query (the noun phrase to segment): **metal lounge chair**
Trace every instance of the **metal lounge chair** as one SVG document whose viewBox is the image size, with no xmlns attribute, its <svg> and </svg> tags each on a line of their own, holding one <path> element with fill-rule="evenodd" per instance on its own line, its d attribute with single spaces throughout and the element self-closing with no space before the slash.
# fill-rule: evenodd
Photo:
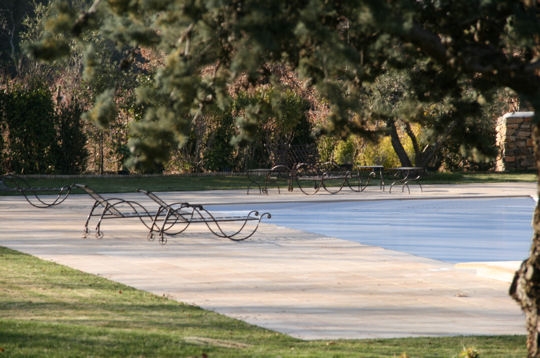
<svg viewBox="0 0 540 358">
<path fill-rule="evenodd" d="M 84 228 L 83 237 L 86 238 L 90 231 L 88 227 L 90 221 L 92 217 L 98 217 L 95 229 L 97 238 L 102 238 L 104 234 L 101 228 L 101 224 L 104 219 L 135 218 L 139 219 L 144 224 L 147 229 L 151 231 L 156 230 L 153 226 L 156 221 L 156 213 L 151 213 L 141 204 L 135 201 L 122 199 L 123 198 L 105 198 L 86 185 L 82 184 L 75 184 L 75 187 L 83 190 L 94 199 L 94 203 L 86 220 Z"/>
<path fill-rule="evenodd" d="M 160 206 L 150 230 L 149 238 L 153 240 L 156 230 L 163 245 L 168 241 L 165 235 L 170 236 L 174 236 L 182 233 L 193 223 L 204 223 L 213 235 L 222 238 L 226 238 L 235 241 L 241 241 L 250 238 L 257 230 L 262 219 L 265 218 L 271 218 L 271 214 L 266 212 L 261 214 L 254 209 L 245 215 L 222 215 L 214 214 L 207 210 L 200 204 L 195 205 L 184 202 L 168 203 L 152 192 L 139 189 L 140 192 L 145 194 Z M 239 223 L 237 227 L 231 230 L 226 230 L 223 224 L 233 222 Z"/>
<path fill-rule="evenodd" d="M 29 204 L 37 208 L 49 208 L 60 204 L 65 201 L 72 191 L 73 185 L 69 185 L 60 187 L 37 187 L 33 186 L 25 179 L 19 176 L 12 174 L 7 174 L 0 176 L 0 191 L 21 193 Z"/>
</svg>

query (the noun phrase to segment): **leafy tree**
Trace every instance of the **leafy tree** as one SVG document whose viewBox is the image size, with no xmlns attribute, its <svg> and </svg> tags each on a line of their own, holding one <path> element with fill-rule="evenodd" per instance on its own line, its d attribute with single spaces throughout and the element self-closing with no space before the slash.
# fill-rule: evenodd
<svg viewBox="0 0 540 358">
<path fill-rule="evenodd" d="M 88 106 L 88 101 L 84 102 L 85 96 L 79 96 L 81 83 L 81 57 L 75 52 L 73 56 L 49 64 L 39 63 L 25 55 L 21 49 L 39 38 L 44 30 L 43 19 L 49 15 L 48 1 L 5 1 L 0 6 L 0 23 L 4 26 L 0 35 L 10 39 L 1 45 L 9 45 L 10 53 L 0 51 L 0 62 L 4 70 L 0 74 L 5 99 L 10 103 L 10 110 L 22 111 L 15 115 L 25 118 L 30 113 L 36 118 L 23 120 L 15 124 L 8 125 L 7 118 L 0 129 L 3 136 L 11 138 L 4 147 L 5 158 L 3 161 L 5 170 L 20 170 L 26 172 L 37 172 L 78 173 L 84 170 L 87 157 L 86 147 L 85 126 L 80 120 L 80 116 Z M 21 143 L 30 146 L 26 139 L 15 136 L 33 133 L 40 128 L 40 120 L 54 131 L 55 137 L 48 136 L 49 131 L 44 132 L 42 146 L 48 148 L 41 159 L 48 165 L 35 164 L 32 168 L 19 168 L 21 164 L 13 165 L 13 158 L 19 156 Z M 27 104 L 37 106 L 33 114 L 29 108 L 13 106 L 15 99 L 26 97 L 33 99 Z M 51 96 L 47 99 L 43 97 L 44 93 Z M 46 104 L 47 110 L 39 112 Z M 42 103 L 36 104 L 39 96 Z M 4 114 L 9 109 L 4 107 Z M 62 88 L 69 90 L 62 92 Z M 51 139 L 50 143 L 44 142 Z"/>
<path fill-rule="evenodd" d="M 3 75 L 15 75 L 21 71 L 22 60 L 23 56 L 20 50 L 21 43 L 20 34 L 25 30 L 25 26 L 23 22 L 24 18 L 35 16 L 34 8 L 45 1 L 31 0 L 3 0 L 0 4 L 0 66 L 3 70 Z"/>
<path fill-rule="evenodd" d="M 539 5 L 536 1 L 523 1 L 442 1 L 400 2 L 404 6 L 392 7 L 388 4 L 372 2 L 370 8 L 371 19 L 387 34 L 412 46 L 413 50 L 429 56 L 435 63 L 444 66 L 437 72 L 443 75 L 449 73 L 457 74 L 470 80 L 473 87 L 487 95 L 491 88 L 508 87 L 517 93 L 521 100 L 528 103 L 535 111 L 534 137 L 537 168 L 540 168 L 540 79 L 539 67 L 540 34 Z M 536 206 L 533 223 L 534 233 L 530 256 L 517 272 L 510 290 L 511 295 L 518 301 L 525 313 L 528 332 L 527 344 L 530 357 L 540 357 L 540 328 L 540 277 L 537 273 L 540 268 L 540 207 Z M 469 113 L 469 109 L 465 105 L 463 113 Z M 432 83 L 437 86 L 441 83 Z"/>
<path fill-rule="evenodd" d="M 482 161 L 482 156 L 492 158 L 496 155 L 495 140 L 495 130 L 492 124 L 492 113 L 485 112 L 477 101 L 478 94 L 466 81 L 455 84 L 460 90 L 454 90 L 456 95 L 449 95 L 445 89 L 443 93 L 437 93 L 437 87 L 425 87 L 430 78 L 425 77 L 431 74 L 425 68 L 425 64 L 418 64 L 410 69 L 397 71 L 392 69 L 377 77 L 375 81 L 367 86 L 365 99 L 366 107 L 364 116 L 378 119 L 389 134 L 393 146 L 402 166 L 416 166 L 438 168 L 444 160 L 447 166 L 454 167 L 446 155 L 454 153 L 474 161 Z M 406 152 L 403 142 L 406 138 L 411 141 L 413 150 L 412 157 Z M 413 129 L 420 125 L 423 130 L 419 133 Z"/>
<path fill-rule="evenodd" d="M 82 105 L 75 101 L 68 104 L 63 105 L 56 111 L 55 120 L 57 135 L 57 139 L 56 144 L 53 148 L 53 154 L 55 161 L 55 172 L 65 174 L 77 174 L 83 172 L 86 167 L 86 163 L 88 156 L 86 145 L 87 138 L 82 129 L 83 126 L 81 118 L 84 111 Z"/>
<path fill-rule="evenodd" d="M 463 128 L 455 133 L 464 141 L 469 127 L 481 113 L 480 106 L 492 99 L 492 88 L 508 87 L 535 110 L 535 142 L 540 144 L 540 28 L 538 3 L 533 0 L 402 0 L 398 1 L 360 0 L 327 1 L 323 0 L 304 0 L 293 2 L 251 0 L 233 1 L 179 1 L 95 0 L 84 14 L 75 14 L 60 0 L 59 15 L 50 24 L 51 33 L 33 51 L 35 55 L 46 57 L 65 48 L 68 34 L 83 39 L 86 31 L 96 31 L 122 46 L 152 46 L 163 53 L 165 63 L 154 76 L 154 86 L 138 92 L 138 99 L 145 108 L 144 118 L 131 127 L 130 147 L 137 163 L 165 162 L 172 148 L 185 142 L 192 120 L 212 108 L 225 109 L 232 101 L 228 86 L 244 75 L 252 83 L 266 76 L 265 65 L 272 63 L 285 63 L 316 89 L 327 104 L 331 125 L 327 130 L 345 137 L 351 133 L 370 135 L 369 119 L 354 114 L 365 113 L 364 84 L 371 83 L 390 69 L 413 69 L 425 91 L 416 90 L 412 103 L 449 103 L 454 109 L 441 116 L 448 124 L 437 127 L 444 131 L 450 123 Z M 521 303 L 526 314 L 529 332 L 528 346 L 530 357 L 539 356 L 540 326 L 540 227 L 540 206 L 535 215 L 533 244 L 530 257 L 524 263 L 512 288 L 512 294 Z M 271 117 L 272 113 L 262 114 L 263 106 L 250 108 L 251 119 L 240 123 L 247 139 L 255 131 L 257 119 Z M 463 91 L 467 86 L 474 89 L 470 94 Z M 414 115 L 416 106 L 409 106 L 409 112 Z M 540 150 L 536 149 L 537 161 L 540 165 Z M 113 98 L 100 104 L 107 107 Z"/>
<path fill-rule="evenodd" d="M 210 127 L 214 129 L 209 134 L 205 141 L 205 147 L 203 155 L 203 165 L 207 170 L 216 171 L 225 171 L 234 169 L 236 165 L 234 155 L 235 151 L 234 146 L 230 144 L 230 140 L 234 133 L 234 121 L 233 117 L 229 115 L 214 117 L 210 123 L 215 124 Z"/>
<path fill-rule="evenodd" d="M 257 167 L 273 166 L 278 164 L 291 166 L 293 160 L 290 156 L 290 146 L 295 145 L 305 145 L 315 142 L 311 135 L 311 126 L 306 114 L 309 104 L 307 100 L 303 98 L 291 88 L 281 84 L 275 83 L 271 85 L 257 86 L 254 90 L 240 92 L 235 98 L 233 113 L 237 119 L 237 125 L 241 128 L 249 127 L 249 132 L 242 130 L 234 137 L 233 142 L 248 146 L 260 154 L 252 158 Z"/>
<path fill-rule="evenodd" d="M 1 172 L 14 172 L 24 174 L 49 173 L 59 173 L 70 174 L 79 173 L 84 170 L 87 154 L 85 147 L 86 143 L 86 138 L 81 129 L 81 115 L 83 111 L 81 105 L 75 102 L 61 106 L 55 109 L 51 94 L 44 85 L 33 89 L 13 88 L 0 92 L 0 124 L 1 136 L 0 149 L 2 154 L 0 158 Z M 6 142 L 2 143 L 5 137 Z"/>
<path fill-rule="evenodd" d="M 0 101 L 3 112 L 1 116 L 5 121 L 7 132 L 8 159 L 4 164 L 3 173 L 12 171 L 20 174 L 49 173 L 54 171 L 54 152 L 56 141 L 55 116 L 51 93 L 45 88 L 36 88 L 31 90 L 19 89 L 1 93 Z"/>
</svg>

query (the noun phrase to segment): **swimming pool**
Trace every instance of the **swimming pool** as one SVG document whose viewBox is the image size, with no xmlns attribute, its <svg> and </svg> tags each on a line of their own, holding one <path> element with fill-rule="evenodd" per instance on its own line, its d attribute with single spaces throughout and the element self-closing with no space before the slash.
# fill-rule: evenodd
<svg viewBox="0 0 540 358">
<path fill-rule="evenodd" d="M 531 197 L 515 198 L 408 200 L 357 201 L 351 202 L 307 202 L 214 206 L 212 210 L 240 210 L 248 207 L 271 212 L 272 216 L 271 223 L 300 230 L 409 253 L 415 255 L 452 263 L 464 262 L 513 261 L 522 260 L 528 256 L 532 235 L 531 220 L 535 203 Z"/>
</svg>

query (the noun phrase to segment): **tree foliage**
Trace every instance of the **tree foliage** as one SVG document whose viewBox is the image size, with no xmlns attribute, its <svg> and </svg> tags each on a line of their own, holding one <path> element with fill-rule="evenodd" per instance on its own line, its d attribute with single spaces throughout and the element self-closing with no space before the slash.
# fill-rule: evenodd
<svg viewBox="0 0 540 358">
<path fill-rule="evenodd" d="M 35 13 L 34 10 L 36 5 L 39 6 L 45 1 L 19 0 L 3 0 L 0 4 L 0 62 L 2 65 L 2 71 L 4 75 L 14 75 L 21 71 L 23 57 L 20 48 L 21 43 L 20 39 L 21 35 L 25 30 L 24 19 L 30 17 L 34 17 Z"/>
<path fill-rule="evenodd" d="M 76 101 L 56 109 L 50 92 L 44 85 L 30 89 L 22 88 L 12 88 L 0 92 L 0 129 L 5 142 L 0 142 L 0 155 L 1 172 L 13 172 L 21 174 L 59 173 L 66 174 L 79 173 L 84 170 L 87 154 L 85 148 L 86 136 L 82 133 L 80 119 L 83 109 Z"/>
<path fill-rule="evenodd" d="M 2 117 L 9 133 L 7 137 L 9 150 L 4 165 L 5 171 L 12 171 L 26 174 L 51 172 L 54 168 L 54 160 L 53 153 L 56 140 L 56 134 L 54 126 L 54 110 L 51 95 L 47 89 L 37 88 L 31 91 L 17 90 L 1 93 Z"/>
<path fill-rule="evenodd" d="M 56 136 L 56 143 L 53 154 L 55 162 L 55 172 L 65 174 L 78 174 L 85 171 L 88 157 L 88 152 L 86 147 L 87 137 L 83 130 L 82 115 L 84 111 L 83 105 L 77 101 L 72 101 L 71 103 L 62 105 L 56 112 L 55 116 Z"/>
<path fill-rule="evenodd" d="M 391 132 L 397 118 L 404 123 L 421 120 L 431 125 L 432 138 L 426 138 L 429 152 L 416 152 L 421 164 L 425 164 L 441 146 L 441 140 L 475 132 L 473 120 L 462 122 L 461 118 L 478 118 L 482 96 L 467 96 L 465 89 L 489 90 L 494 82 L 492 76 L 482 75 L 471 78 L 468 67 L 478 66 L 478 57 L 487 44 L 508 45 L 523 26 L 512 11 L 517 5 L 497 5 L 484 1 L 463 6 L 446 1 L 401 1 L 391 5 L 375 1 L 302 1 L 291 4 L 256 1 L 163 2 L 159 1 L 96 1 L 88 3 L 87 10 L 81 14 L 61 0 L 55 3 L 54 17 L 47 22 L 47 32 L 40 46 L 32 46 L 33 53 L 45 58 L 67 46 L 72 36 L 87 44 L 85 72 L 89 80 L 103 73 L 99 52 L 102 47 L 87 39 L 99 30 L 101 44 L 108 41 L 121 50 L 117 68 L 127 71 L 138 63 L 133 56 L 139 47 L 151 48 L 163 57 L 163 66 L 155 73 L 153 85 L 139 88 L 137 98 L 144 111 L 144 115 L 130 126 L 129 147 L 133 156 L 131 163 L 136 166 L 153 166 L 167 161 L 171 152 L 188 141 L 191 126 L 198 117 L 209 113 L 226 112 L 233 100 L 230 87 L 244 75 L 250 83 L 265 81 L 278 83 L 278 78 L 267 70 L 271 63 L 286 64 L 311 86 L 315 86 L 328 105 L 331 124 L 327 129 L 345 137 L 352 133 L 369 134 L 373 127 L 365 125 L 387 116 L 389 111 L 378 112 L 366 105 L 366 96 L 371 95 L 370 85 L 379 75 L 387 76 L 391 68 L 411 76 L 407 91 L 413 94 L 398 99 L 403 110 L 384 120 Z M 239 122 L 241 140 L 254 140 L 250 136 L 258 121 L 275 116 L 275 107 L 259 107 L 249 108 Z M 109 78 L 105 83 L 110 87 L 98 89 L 104 93 L 91 113 L 98 122 L 105 123 L 115 103 L 111 91 L 122 87 L 119 78 Z M 447 113 L 424 118 L 417 117 L 436 112 L 422 110 L 416 105 L 422 102 L 425 108 L 441 102 L 449 103 Z M 472 134 L 460 137 L 471 145 L 470 152 L 493 153 Z M 469 9 L 479 7 L 482 11 L 502 15 L 506 19 L 488 20 L 479 12 Z M 456 16 L 465 19 L 437 23 L 441 16 L 445 18 Z M 443 55 L 433 52 L 445 46 L 449 48 Z M 467 53 L 459 52 L 461 47 L 469 49 Z"/>
</svg>

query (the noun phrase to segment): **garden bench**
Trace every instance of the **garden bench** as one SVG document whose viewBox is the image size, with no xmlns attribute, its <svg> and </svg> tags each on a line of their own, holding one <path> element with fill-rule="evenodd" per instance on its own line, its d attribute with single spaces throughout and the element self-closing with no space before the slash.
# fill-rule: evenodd
<svg viewBox="0 0 540 358">
<path fill-rule="evenodd" d="M 265 218 L 271 218 L 271 214 L 266 212 L 261 214 L 254 209 L 245 215 L 227 215 L 212 213 L 199 204 L 191 204 L 184 202 L 168 203 L 154 193 L 146 190 L 139 189 L 138 191 L 145 194 L 160 206 L 159 207 L 149 234 L 149 239 L 153 239 L 156 232 L 159 236 L 161 244 L 168 242 L 165 236 L 174 236 L 183 233 L 191 224 L 198 223 L 205 224 L 212 234 L 218 237 L 238 241 L 246 240 L 256 232 L 262 219 Z M 229 230 L 225 229 L 223 224 L 228 223 L 238 223 L 235 229 Z"/>
<path fill-rule="evenodd" d="M 28 203 L 37 208 L 47 208 L 58 205 L 65 201 L 70 194 L 72 190 L 73 185 L 69 185 L 60 187 L 37 187 L 33 186 L 25 179 L 19 176 L 12 174 L 7 174 L 0 176 L 0 191 L 17 193 L 22 194 Z"/>
</svg>

